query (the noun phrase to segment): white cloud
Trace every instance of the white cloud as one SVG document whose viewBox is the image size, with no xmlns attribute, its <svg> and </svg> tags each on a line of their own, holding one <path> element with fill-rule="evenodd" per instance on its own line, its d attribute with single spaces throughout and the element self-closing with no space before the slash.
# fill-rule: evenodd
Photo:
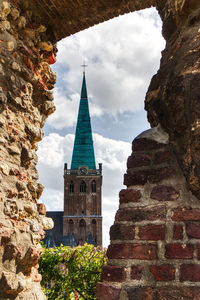
<svg viewBox="0 0 200 300">
<path fill-rule="evenodd" d="M 74 94 L 66 95 L 61 88 L 56 87 L 54 90 L 54 101 L 56 108 L 56 112 L 50 116 L 48 123 L 53 124 L 54 128 L 58 129 L 62 129 L 64 124 L 65 127 L 70 127 L 74 125 L 77 118 L 78 108 L 80 99 L 80 95 L 75 93 Z"/>
<path fill-rule="evenodd" d="M 94 144 L 97 163 L 103 163 L 103 194 L 102 198 L 103 218 L 104 246 L 108 245 L 109 241 L 109 227 L 113 224 L 114 216 L 118 206 L 119 201 L 118 198 L 118 194 L 123 185 L 123 175 L 126 169 L 126 161 L 131 152 L 131 145 L 126 142 L 109 139 L 98 134 L 94 134 Z M 46 204 L 48 210 L 63 210 L 63 168 L 64 162 L 70 163 L 71 159 L 74 136 L 69 134 L 63 137 L 58 134 L 52 133 L 45 137 L 39 144 L 38 155 L 39 159 L 38 168 L 40 174 L 39 179 L 40 182 L 45 185 L 45 189 L 40 200 Z"/>
<path fill-rule="evenodd" d="M 159 65 L 160 53 L 164 46 L 164 41 L 161 35 L 161 22 L 158 15 L 154 9 L 150 9 L 139 12 L 132 13 L 113 19 L 78 33 L 63 40 L 58 45 L 58 58 L 54 68 L 58 73 L 58 77 L 62 82 L 62 89 L 55 91 L 55 102 L 57 106 L 57 112 L 48 119 L 47 124 L 57 129 L 60 129 L 74 125 L 76 121 L 75 113 L 80 92 L 81 86 L 81 73 L 80 66 L 85 58 L 88 64 L 87 75 L 87 83 L 90 100 L 91 115 L 100 117 L 104 114 L 115 116 L 119 113 L 123 113 L 127 111 L 139 111 L 143 109 L 145 96 L 151 77 L 157 70 Z"/>
</svg>

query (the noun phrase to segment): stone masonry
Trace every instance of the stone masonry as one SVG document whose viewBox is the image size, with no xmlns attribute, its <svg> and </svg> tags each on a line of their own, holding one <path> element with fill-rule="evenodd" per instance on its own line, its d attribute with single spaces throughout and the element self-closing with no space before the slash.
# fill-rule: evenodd
<svg viewBox="0 0 200 300">
<path fill-rule="evenodd" d="M 166 47 L 162 54 L 160 69 L 152 79 L 146 98 L 145 105 L 148 112 L 148 119 L 152 127 L 162 124 L 162 126 L 169 135 L 170 142 L 179 163 L 184 174 L 190 190 L 200 199 L 200 141 L 199 137 L 200 129 L 200 124 L 199 120 L 200 116 L 200 83 L 200 55 L 200 0 L 192 0 L 190 1 L 166 1 L 166 7 L 162 7 L 158 6 L 158 10 L 163 21 L 163 35 L 166 40 Z"/>
<path fill-rule="evenodd" d="M 37 203 L 43 188 L 37 181 L 37 142 L 42 139 L 42 128 L 46 119 L 55 109 L 52 92 L 56 76 L 49 66 L 56 61 L 56 42 L 69 35 L 119 15 L 153 6 L 157 8 L 163 22 L 163 35 L 166 40 L 166 48 L 162 54 L 160 69 L 152 79 L 146 96 L 145 107 L 148 113 L 148 120 L 154 129 L 133 140 L 133 152 L 127 163 L 128 169 L 124 181 L 128 188 L 120 192 L 120 206 L 116 216 L 115 224 L 111 228 L 111 244 L 108 249 L 109 263 L 104 269 L 102 276 L 103 281 L 98 287 L 97 292 L 99 299 L 145 299 L 149 300 L 162 299 L 199 299 L 199 268 L 200 248 L 199 244 L 200 154 L 199 124 L 200 66 L 199 52 L 200 48 L 200 4 L 199 0 L 24 0 L 0 0 L 0 299 L 45 299 L 39 284 L 41 277 L 38 273 L 38 261 L 41 251 L 39 242 L 44 236 L 44 230 L 53 227 L 52 221 L 45 217 L 45 206 Z"/>
<path fill-rule="evenodd" d="M 119 196 L 120 205 L 115 217 L 115 221 L 110 231 L 111 244 L 108 248 L 107 253 L 109 260 L 108 265 L 103 267 L 102 278 L 103 282 L 97 285 L 97 293 L 98 299 L 105 300 L 141 300 L 145 299 L 152 300 L 185 299 L 200 300 L 200 215 L 199 200 L 188 191 L 186 181 L 169 144 L 168 135 L 162 131 L 159 126 L 143 133 L 134 140 L 132 146 L 132 153 L 127 162 L 127 172 L 124 176 L 124 183 L 128 188 L 120 191 Z"/>
<path fill-rule="evenodd" d="M 46 27 L 41 24 L 37 24 L 32 17 L 31 11 L 25 10 L 5 1 L 0 1 L 0 107 L 1 111 L 0 118 L 0 232 L 0 299 L 46 299 L 40 290 L 41 276 L 38 272 L 38 259 L 41 253 L 41 247 L 39 242 L 44 236 L 44 230 L 53 227 L 52 220 L 45 217 L 45 209 L 43 204 L 36 204 L 42 192 L 43 186 L 37 182 L 38 174 L 36 169 L 37 157 L 35 152 L 37 148 L 37 142 L 41 140 L 43 134 L 41 129 L 48 115 L 52 113 L 55 109 L 51 90 L 55 82 L 56 77 L 49 67 L 49 63 L 56 61 L 54 55 L 55 49 L 49 40 Z"/>
</svg>

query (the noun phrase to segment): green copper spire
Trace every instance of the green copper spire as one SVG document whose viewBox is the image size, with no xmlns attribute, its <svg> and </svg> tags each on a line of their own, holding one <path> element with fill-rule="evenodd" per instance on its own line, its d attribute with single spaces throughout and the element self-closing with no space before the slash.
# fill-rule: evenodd
<svg viewBox="0 0 200 300">
<path fill-rule="evenodd" d="M 85 74 L 85 72 L 83 72 L 83 79 L 81 93 L 81 97 L 79 107 L 78 118 L 77 122 L 75 138 L 72 158 L 71 169 L 78 169 L 79 166 L 88 166 L 88 169 L 96 169 L 94 152 L 92 134 L 90 118 L 88 102 L 87 93 Z"/>
</svg>

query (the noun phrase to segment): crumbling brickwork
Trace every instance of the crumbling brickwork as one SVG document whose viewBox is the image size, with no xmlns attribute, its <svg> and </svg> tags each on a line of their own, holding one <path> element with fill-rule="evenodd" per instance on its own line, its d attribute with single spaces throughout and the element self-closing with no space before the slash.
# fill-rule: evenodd
<svg viewBox="0 0 200 300">
<path fill-rule="evenodd" d="M 36 154 L 37 143 L 42 137 L 42 128 L 46 119 L 55 109 L 51 90 L 57 78 L 48 65 L 55 62 L 56 42 L 69 35 L 119 15 L 152 6 L 156 6 L 163 21 L 163 35 L 166 40 L 166 48 L 162 54 L 160 70 L 152 79 L 146 98 L 146 107 L 151 127 L 162 126 L 165 132 L 160 135 L 164 141 L 158 141 L 153 130 L 133 141 L 133 152 L 127 163 L 128 170 L 125 176 L 125 183 L 128 188 L 120 192 L 120 204 L 115 223 L 111 228 L 111 244 L 108 249 L 109 265 L 104 268 L 102 276 L 103 282 L 98 287 L 97 292 L 99 299 L 170 299 L 199 299 L 199 282 L 200 278 L 199 263 L 199 222 L 200 218 L 199 205 L 200 176 L 199 104 L 199 91 L 200 7 L 200 0 L 88 0 L 84 1 L 44 0 L 0 0 L 0 182 L 0 299 L 45 299 L 39 287 L 38 260 L 41 250 L 39 243 L 44 234 L 43 230 L 49 228 L 54 224 L 45 217 L 45 207 L 37 203 L 43 188 L 37 181 L 38 177 L 36 169 L 37 158 Z"/>
<path fill-rule="evenodd" d="M 199 200 L 189 192 L 186 181 L 174 155 L 168 139 L 168 135 L 159 128 L 155 127 L 137 137 L 132 143 L 132 153 L 127 162 L 127 172 L 124 176 L 124 183 L 128 188 L 120 191 L 119 196 L 120 205 L 115 217 L 115 221 L 110 231 L 111 244 L 108 248 L 107 253 L 109 260 L 108 265 L 103 267 L 102 278 L 103 282 L 97 285 L 97 298 L 103 300 L 109 299 L 116 300 L 136 300 L 149 299 L 153 300 L 184 299 L 200 299 L 200 255 L 199 251 L 200 235 L 200 213 Z"/>
<path fill-rule="evenodd" d="M 157 74 L 153 77 L 148 91 L 146 97 L 146 108 L 148 112 L 148 118 L 152 127 L 160 123 L 169 134 L 170 138 L 170 142 L 183 171 L 190 189 L 199 199 L 200 197 L 200 142 L 199 138 L 200 128 L 199 122 L 200 112 L 200 105 L 199 101 L 200 89 L 200 61 L 199 57 L 200 47 L 200 2 L 197 0 L 189 1 L 166 1 L 165 7 L 159 6 L 158 10 L 163 21 L 163 35 L 166 40 L 166 47 L 162 54 L 161 65 Z"/>
</svg>

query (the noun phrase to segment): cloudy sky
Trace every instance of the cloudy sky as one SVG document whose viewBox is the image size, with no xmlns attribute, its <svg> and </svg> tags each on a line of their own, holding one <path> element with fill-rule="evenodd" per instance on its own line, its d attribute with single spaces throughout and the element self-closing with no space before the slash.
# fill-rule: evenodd
<svg viewBox="0 0 200 300">
<path fill-rule="evenodd" d="M 48 210 L 63 210 L 63 166 L 66 161 L 70 167 L 73 145 L 75 128 L 76 124 L 82 79 L 82 66 L 84 59 L 87 64 L 86 76 L 95 151 L 96 163 L 103 163 L 103 195 L 102 199 L 103 211 L 103 236 L 104 246 L 109 245 L 109 228 L 113 223 L 114 217 L 119 201 L 118 194 L 123 185 L 123 175 L 126 170 L 126 161 L 131 152 L 131 141 L 141 132 L 149 128 L 144 109 L 144 99 L 151 77 L 158 71 L 161 51 L 164 47 L 165 43 L 161 35 L 161 21 L 155 9 L 148 9 L 142 11 L 121 16 L 88 29 L 62 40 L 58 45 L 57 63 L 52 68 L 57 74 L 57 82 L 54 92 L 55 104 L 57 108 L 56 112 L 48 118 L 44 129 L 45 135 L 43 141 L 39 143 L 38 158 L 39 181 L 46 187 L 40 200 L 46 204 Z"/>
</svg>

